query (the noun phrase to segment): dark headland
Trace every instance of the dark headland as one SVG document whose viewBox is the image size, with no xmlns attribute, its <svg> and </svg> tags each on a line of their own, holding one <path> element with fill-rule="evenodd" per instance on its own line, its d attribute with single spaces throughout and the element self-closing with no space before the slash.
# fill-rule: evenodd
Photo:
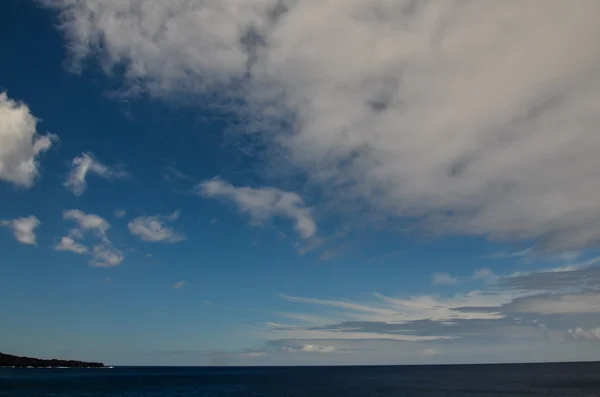
<svg viewBox="0 0 600 397">
<path fill-rule="evenodd" d="M 106 366 L 103 363 L 93 362 L 86 362 L 73 360 L 43 359 L 17 356 L 1 353 L 0 354 L 0 367 L 35 367 L 39 368 L 44 367 L 57 367 L 80 368 L 102 368 Z"/>
</svg>

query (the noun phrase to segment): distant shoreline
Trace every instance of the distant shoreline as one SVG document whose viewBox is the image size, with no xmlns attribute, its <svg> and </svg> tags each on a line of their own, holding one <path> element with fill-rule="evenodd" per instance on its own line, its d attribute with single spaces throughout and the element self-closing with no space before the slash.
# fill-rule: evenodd
<svg viewBox="0 0 600 397">
<path fill-rule="evenodd" d="M 23 368 L 107 368 L 103 363 L 97 362 L 88 362 L 73 360 L 47 359 L 43 359 L 28 357 L 24 357 L 0 353 L 0 367 Z"/>
</svg>

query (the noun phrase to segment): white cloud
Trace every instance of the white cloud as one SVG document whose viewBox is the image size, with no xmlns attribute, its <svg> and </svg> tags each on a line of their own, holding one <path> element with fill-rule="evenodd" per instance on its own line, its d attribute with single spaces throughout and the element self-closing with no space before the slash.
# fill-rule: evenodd
<svg viewBox="0 0 600 397">
<path fill-rule="evenodd" d="M 82 211 L 73 209 L 74 210 L 68 210 L 63 212 L 63 219 L 68 220 L 74 221 L 78 225 L 78 229 L 71 231 L 77 235 L 78 235 L 78 231 L 91 231 L 101 236 L 105 236 L 106 232 L 110 227 L 110 225 L 106 220 L 99 216 L 94 214 L 87 214 Z"/>
<path fill-rule="evenodd" d="M 356 341 L 377 340 L 400 341 L 409 342 L 418 342 L 456 339 L 456 337 L 445 335 L 425 335 L 397 334 L 359 331 L 355 332 L 349 331 L 335 331 L 316 329 L 302 328 L 286 328 L 282 329 L 278 328 L 274 328 L 266 330 L 266 335 L 273 337 L 275 334 L 277 338 L 289 339 L 320 340 L 352 340 Z"/>
<path fill-rule="evenodd" d="M 583 291 L 594 291 L 599 289 L 600 285 L 600 267 L 595 265 L 600 262 L 600 257 L 593 257 L 577 263 L 572 263 L 551 268 L 539 269 L 535 271 L 517 272 L 513 273 L 508 276 L 498 278 L 499 283 L 510 286 L 517 289 L 536 291 L 539 293 L 547 293 L 552 292 L 559 293 L 563 293 Z"/>
<path fill-rule="evenodd" d="M 131 234 L 140 238 L 141 240 L 149 242 L 156 242 L 175 243 L 184 240 L 186 236 L 165 225 L 166 222 L 171 222 L 177 220 L 180 214 L 179 211 L 175 211 L 171 215 L 165 216 L 161 215 L 138 217 L 129 222 L 128 227 Z"/>
<path fill-rule="evenodd" d="M 107 234 L 110 224 L 103 218 L 94 214 L 87 214 L 82 211 L 73 209 L 69 210 L 63 212 L 63 219 L 76 223 L 76 227 L 71 228 L 68 235 L 62 237 L 59 243 L 54 246 L 54 249 L 58 251 L 66 251 L 78 254 L 89 253 L 92 257 L 89 262 L 90 266 L 99 267 L 112 267 L 117 266 L 123 261 L 124 257 L 121 251 L 114 247 Z M 91 234 L 94 243 L 90 251 L 81 241 L 86 238 L 86 234 Z"/>
<path fill-rule="evenodd" d="M 333 346 L 313 345 L 309 344 L 307 345 L 303 345 L 300 350 L 303 352 L 316 353 L 333 353 L 337 352 L 337 349 Z"/>
<path fill-rule="evenodd" d="M 375 301 L 367 303 L 360 303 L 338 300 L 297 297 L 286 295 L 279 295 L 284 299 L 291 302 L 331 307 L 342 310 L 334 317 L 350 319 L 354 321 L 374 321 L 390 323 L 402 323 L 421 320 L 444 321 L 463 319 L 471 319 L 488 320 L 499 319 L 504 317 L 501 313 L 489 311 L 468 310 L 463 308 L 498 307 L 503 304 L 510 302 L 519 295 L 507 292 L 492 294 L 485 294 L 479 291 L 474 291 L 467 294 L 459 294 L 454 297 L 445 299 L 429 296 L 416 296 L 402 299 L 389 297 L 380 294 L 374 293 Z"/>
<path fill-rule="evenodd" d="M 114 247 L 111 242 L 106 239 L 98 244 L 94 245 L 92 250 L 93 254 L 90 263 L 91 266 L 98 267 L 113 267 L 117 266 L 122 262 L 124 258 L 122 252 Z"/>
<path fill-rule="evenodd" d="M 435 356 L 439 354 L 435 349 L 433 349 L 429 348 L 431 349 L 426 349 L 423 351 L 423 355 L 428 356 Z"/>
<path fill-rule="evenodd" d="M 459 281 L 457 277 L 452 276 L 448 273 L 440 272 L 441 273 L 436 273 L 433 275 L 432 282 L 435 285 L 454 285 L 459 283 Z"/>
<path fill-rule="evenodd" d="M 183 280 L 184 281 L 179 281 L 174 284 L 173 287 L 173 288 L 178 289 L 180 289 L 186 286 L 187 285 L 187 281 Z"/>
<path fill-rule="evenodd" d="M 496 281 L 498 277 L 489 269 L 485 268 L 481 268 L 474 271 L 472 278 L 474 280 L 483 280 L 489 283 L 494 282 Z"/>
<path fill-rule="evenodd" d="M 391 297 L 375 293 L 373 299 L 353 300 L 323 299 L 285 295 L 279 296 L 291 303 L 304 305 L 303 310 L 297 312 L 292 309 L 272 314 L 288 319 L 283 323 L 267 322 L 267 328 L 259 328 L 260 336 L 270 344 L 292 346 L 299 352 L 304 345 L 325 346 L 335 346 L 338 342 L 359 344 L 368 341 L 370 346 L 378 341 L 419 342 L 424 343 L 421 355 L 436 355 L 440 352 L 436 346 L 470 346 L 473 338 L 489 340 L 493 345 L 501 339 L 507 342 L 526 341 L 537 344 L 544 341 L 548 344 L 566 335 L 579 340 L 595 340 L 597 329 L 593 327 L 600 318 L 600 303 L 597 285 L 600 268 L 593 266 L 597 261 L 595 257 L 584 261 L 585 266 L 575 266 L 566 271 L 561 268 L 547 269 L 517 275 L 497 276 L 488 269 L 475 270 L 472 277 L 459 278 L 460 282 L 478 279 L 488 281 L 485 289 L 458 293 L 448 296 L 427 295 L 423 296 Z M 429 341 L 440 341 L 434 345 L 424 344 Z M 581 283 L 582 278 L 589 281 L 585 284 Z"/>
<path fill-rule="evenodd" d="M 361 302 L 298 297 L 280 295 L 289 302 L 325 307 L 326 316 L 309 313 L 280 312 L 274 314 L 298 321 L 291 324 L 267 323 L 268 327 L 264 332 L 264 339 L 272 341 L 292 341 L 305 340 L 314 345 L 329 345 L 337 341 L 387 340 L 409 342 L 424 342 L 438 340 L 466 339 L 463 343 L 469 343 L 470 338 L 489 338 L 491 342 L 500 338 L 524 340 L 530 338 L 539 340 L 541 333 L 547 343 L 565 333 L 576 339 L 595 340 L 597 329 L 584 330 L 572 328 L 574 324 L 592 324 L 600 317 L 600 303 L 597 291 L 573 293 L 572 276 L 564 280 L 565 285 L 571 285 L 571 291 L 558 289 L 553 295 L 547 291 L 526 289 L 519 285 L 510 286 L 495 284 L 482 291 L 455 294 L 447 297 L 429 296 L 415 296 L 403 298 L 390 297 L 375 293 L 375 300 Z M 583 268 L 581 277 L 591 274 L 589 268 Z M 514 276 L 507 276 L 499 279 L 509 279 Z M 431 347 L 436 354 L 438 350 Z"/>
<path fill-rule="evenodd" d="M 577 328 L 568 330 L 568 334 L 575 340 L 591 341 L 600 341 L 600 328 L 585 330 L 579 327 Z"/>
<path fill-rule="evenodd" d="M 15 218 L 17 219 L 9 220 L 0 221 L 0 225 L 12 229 L 15 238 L 20 242 L 24 244 L 36 245 L 36 238 L 35 229 L 42 223 L 35 216 L 31 215 L 27 217 Z"/>
<path fill-rule="evenodd" d="M 591 292 L 587 293 L 547 296 L 543 296 L 525 299 L 517 301 L 511 306 L 513 310 L 520 312 L 543 314 L 566 314 L 589 313 L 600 313 L 600 294 Z"/>
<path fill-rule="evenodd" d="M 528 248 L 521 250 L 513 252 L 508 252 L 504 251 L 498 252 L 492 253 L 494 254 L 485 255 L 481 258 L 491 259 L 495 259 L 518 258 L 525 258 L 535 254 L 534 247 L 528 247 Z"/>
<path fill-rule="evenodd" d="M 490 269 L 484 268 L 474 270 L 472 277 L 459 277 L 450 275 L 449 273 L 443 272 L 434 273 L 432 280 L 432 285 L 453 285 L 475 281 L 484 281 L 487 283 L 491 283 L 495 282 L 498 278 Z"/>
<path fill-rule="evenodd" d="M 75 241 L 72 237 L 67 236 L 63 236 L 60 241 L 60 242 L 55 245 L 54 249 L 58 251 L 67 251 L 79 254 L 83 254 L 88 252 L 88 248 L 84 245 Z"/>
<path fill-rule="evenodd" d="M 127 211 L 123 209 L 118 209 L 114 211 L 114 216 L 117 218 L 122 218 L 126 216 L 127 215 Z"/>
<path fill-rule="evenodd" d="M 54 135 L 39 136 L 36 131 L 37 120 L 31 113 L 27 105 L 15 101 L 9 98 L 5 92 L 0 92 L 0 179 L 24 187 L 31 187 L 39 173 L 39 155 L 50 148 L 53 141 L 58 138 Z"/>
<path fill-rule="evenodd" d="M 279 295 L 284 299 L 291 302 L 336 307 L 349 311 L 371 313 L 379 315 L 390 316 L 394 315 L 396 312 L 391 308 L 373 305 L 369 305 L 350 302 L 343 301 L 322 299 L 299 297 L 292 296 L 284 294 Z"/>
<path fill-rule="evenodd" d="M 194 179 L 194 178 L 188 175 L 177 168 L 171 165 L 167 165 L 163 173 L 163 180 L 166 182 L 174 182 L 182 180 L 185 181 L 190 181 Z"/>
<path fill-rule="evenodd" d="M 289 319 L 298 321 L 302 323 L 306 323 L 314 325 L 324 325 L 329 324 L 333 321 L 331 317 L 327 317 L 310 314 L 300 313 L 281 312 L 276 314 Z"/>
<path fill-rule="evenodd" d="M 102 163 L 96 159 L 89 153 L 82 153 L 82 155 L 73 159 L 71 172 L 63 184 L 77 196 L 83 194 L 87 187 L 87 183 L 86 179 L 89 174 L 93 174 L 109 180 L 121 179 L 125 179 L 129 177 L 129 174 L 119 166 L 110 167 Z"/>
<path fill-rule="evenodd" d="M 296 223 L 294 227 L 298 234 L 304 238 L 312 237 L 317 232 L 317 226 L 312 216 L 311 210 L 305 207 L 304 200 L 296 193 L 283 191 L 272 187 L 253 188 L 247 187 L 236 187 L 226 182 L 219 179 L 213 179 L 202 183 L 198 187 L 198 193 L 205 197 L 228 199 L 235 203 L 240 210 L 250 215 L 253 221 L 258 224 L 262 223 L 275 216 L 284 217 L 292 220 Z"/>
<path fill-rule="evenodd" d="M 245 358 L 253 358 L 264 357 L 267 355 L 266 352 L 249 352 L 245 353 L 240 353 L 239 356 Z"/>
<path fill-rule="evenodd" d="M 597 0 L 559 0 L 453 1 L 371 0 L 282 2 L 270 0 L 204 2 L 123 0 L 118 2 L 57 0 L 45 3 L 61 11 L 62 26 L 76 64 L 91 56 L 101 60 L 107 72 L 115 65 L 124 66 L 127 92 L 165 97 L 182 92 L 200 94 L 218 90 L 227 99 L 242 95 L 248 130 L 264 131 L 263 138 L 293 167 L 303 170 L 341 209 L 345 203 L 364 203 L 372 212 L 424 218 L 423 225 L 440 233 L 482 234 L 493 238 L 540 239 L 544 246 L 558 250 L 592 246 L 600 242 L 600 175 L 597 171 L 600 137 L 596 132 L 600 117 L 596 104 L 600 99 L 600 4 Z M 279 132 L 282 119 L 294 122 L 289 131 Z"/>
</svg>

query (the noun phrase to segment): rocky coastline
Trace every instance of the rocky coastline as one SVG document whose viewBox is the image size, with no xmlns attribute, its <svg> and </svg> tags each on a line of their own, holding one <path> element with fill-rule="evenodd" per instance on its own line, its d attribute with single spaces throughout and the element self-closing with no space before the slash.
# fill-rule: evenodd
<svg viewBox="0 0 600 397">
<path fill-rule="evenodd" d="M 73 360 L 47 359 L 43 359 L 27 357 L 24 357 L 0 353 L 0 367 L 34 368 L 56 368 L 60 367 L 67 368 L 103 368 L 107 367 L 103 363 L 95 362 L 88 362 Z"/>
</svg>

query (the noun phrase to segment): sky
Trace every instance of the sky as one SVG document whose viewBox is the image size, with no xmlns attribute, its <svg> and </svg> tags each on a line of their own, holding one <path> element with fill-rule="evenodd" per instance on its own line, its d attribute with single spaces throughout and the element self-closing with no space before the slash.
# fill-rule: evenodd
<svg viewBox="0 0 600 397">
<path fill-rule="evenodd" d="M 99 361 L 114 365 L 301 365 L 428 364 L 600 360 L 600 188 L 600 2 L 593 0 L 422 1 L 404 0 L 224 0 L 220 1 L 72 0 L 6 0 L 0 2 L 0 314 L 0 351 L 11 354 Z"/>
</svg>

